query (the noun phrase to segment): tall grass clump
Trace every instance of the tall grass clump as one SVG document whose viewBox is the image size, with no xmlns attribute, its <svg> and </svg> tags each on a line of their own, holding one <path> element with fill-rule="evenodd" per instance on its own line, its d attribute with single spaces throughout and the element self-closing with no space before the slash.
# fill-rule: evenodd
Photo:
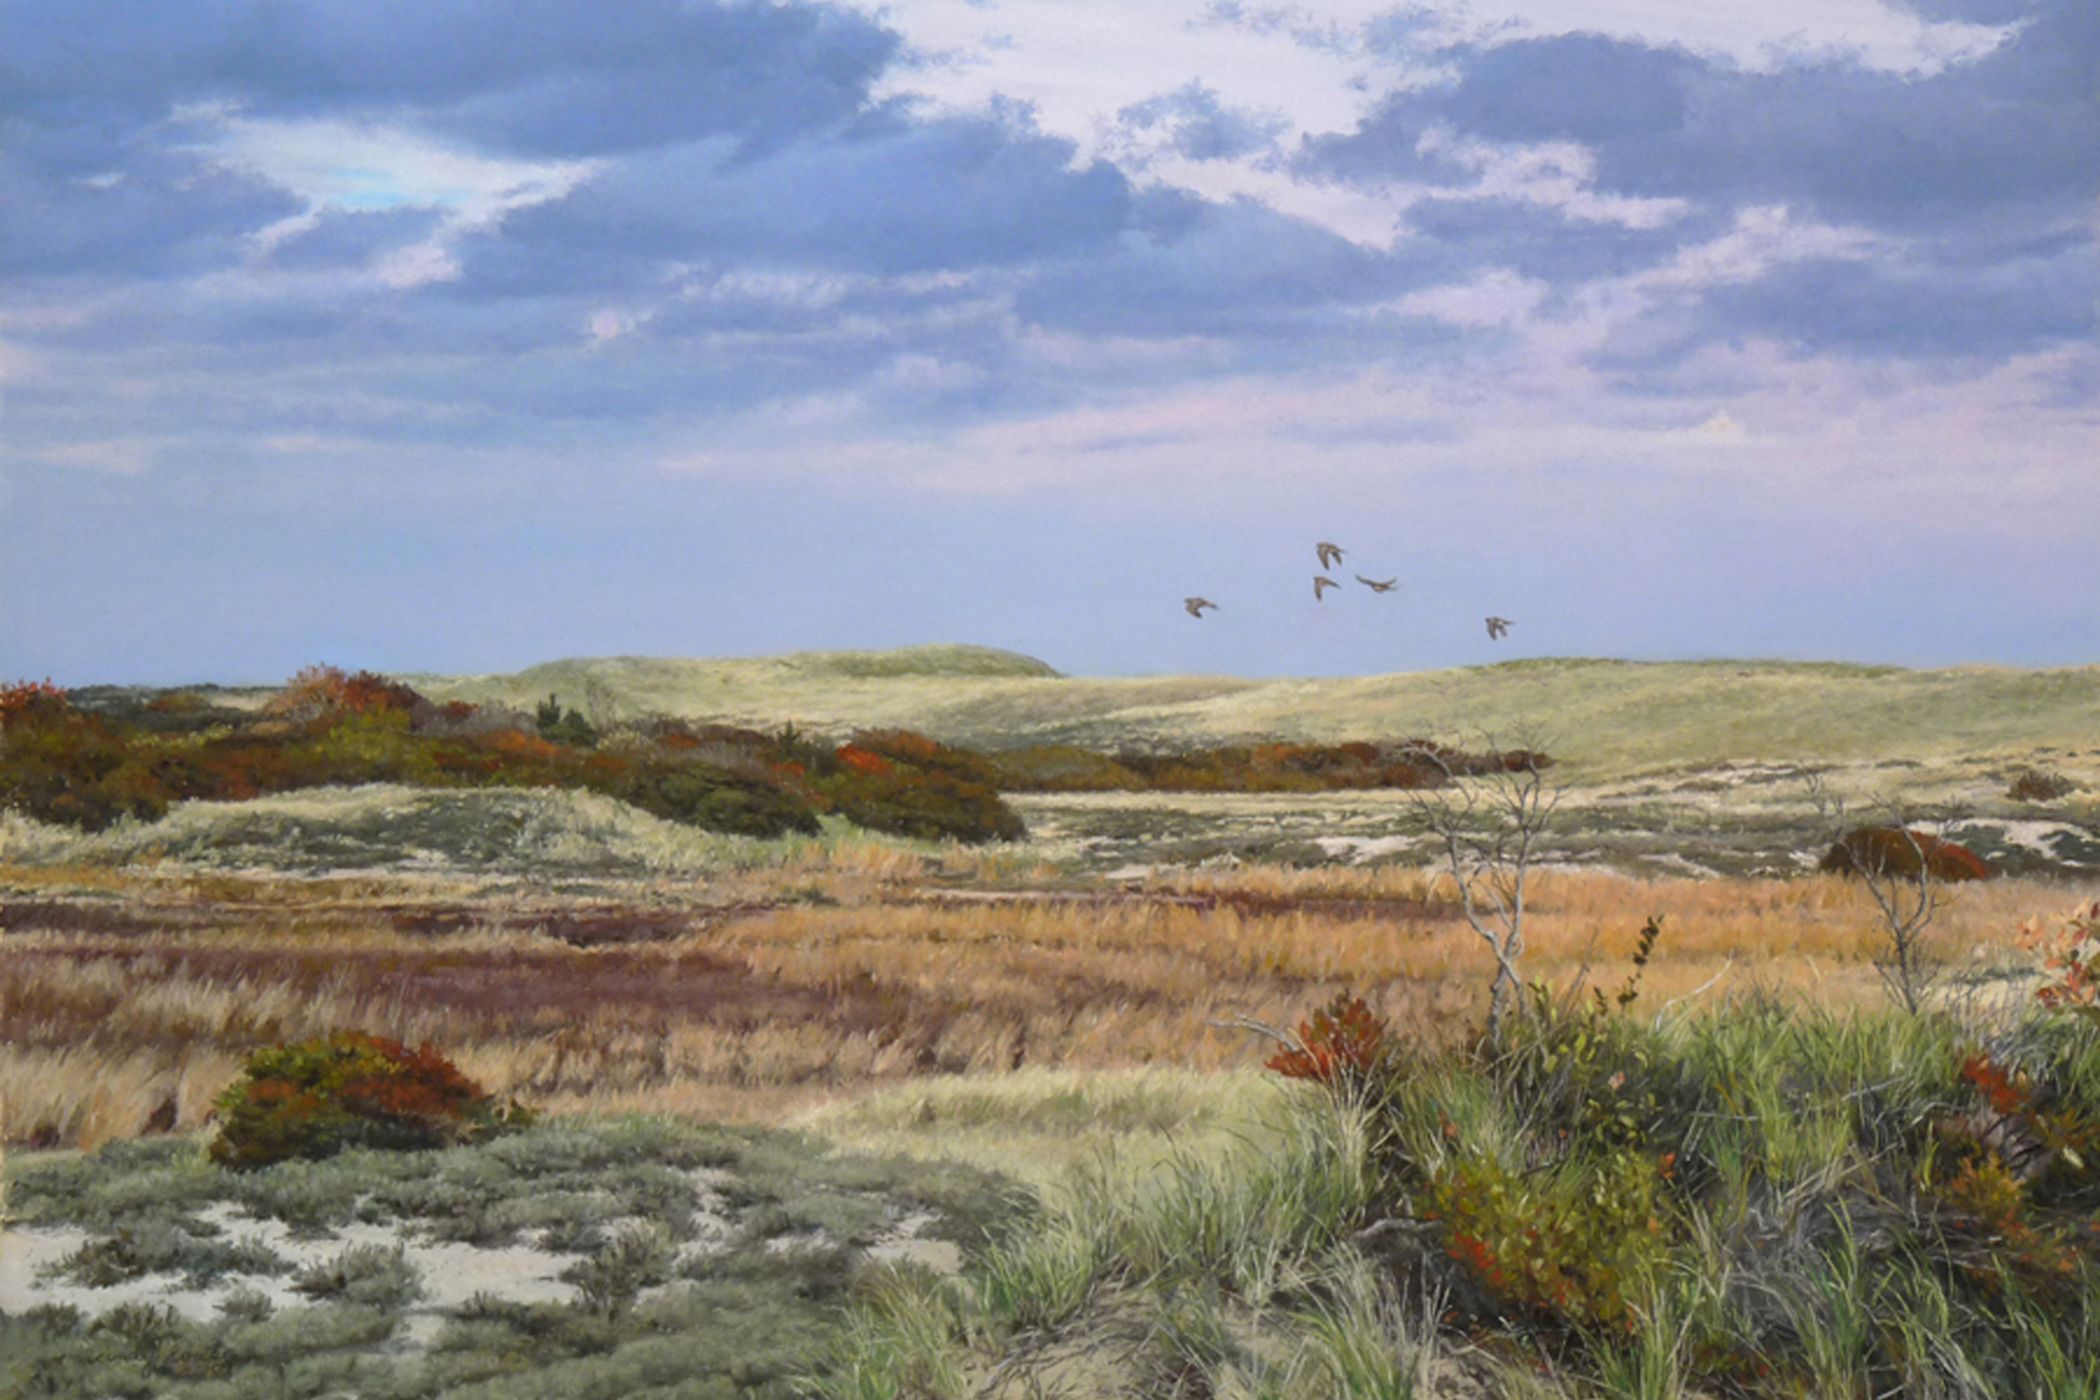
<svg viewBox="0 0 2100 1400">
<path fill-rule="evenodd" d="M 1140 1392 L 1426 1395 L 1440 1369 L 1530 1370 L 1541 1394 L 1628 1396 L 2094 1395 L 2100 1368 L 2100 1025 L 2068 1011 L 2100 1001 L 2088 969 L 2095 915 L 2088 909 L 2056 933 L 2042 996 L 2025 1010 L 1792 1005 L 1754 990 L 1710 1007 L 1646 1012 L 1640 982 L 1661 933 L 1652 920 L 1619 987 L 1532 987 L 1496 1037 L 1431 1045 L 1343 993 L 1276 1038 L 1269 1068 L 1300 1090 L 1296 1110 L 1236 1152 L 1174 1155 L 1135 1171 L 1104 1154 L 1051 1190 L 1041 1227 L 991 1253 L 952 1300 L 951 1360 L 1055 1381 L 1083 1352 Z"/>
</svg>

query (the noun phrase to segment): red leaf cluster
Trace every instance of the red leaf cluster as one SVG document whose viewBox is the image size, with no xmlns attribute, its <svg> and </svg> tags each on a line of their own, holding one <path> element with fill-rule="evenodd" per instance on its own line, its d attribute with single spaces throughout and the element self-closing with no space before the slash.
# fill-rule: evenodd
<svg viewBox="0 0 2100 1400">
<path fill-rule="evenodd" d="M 8 719 L 17 714 L 34 709 L 57 708 L 67 705 L 66 693 L 63 689 L 55 686 L 47 679 L 42 682 L 25 681 L 0 687 L 0 726 L 4 726 Z"/>
<path fill-rule="evenodd" d="M 1362 1082 L 1386 1063 L 1391 1050 L 1389 1021 L 1376 1013 L 1359 997 L 1343 994 L 1299 1025 L 1294 1043 L 1270 1058 L 1265 1066 L 1286 1077 L 1330 1085 Z"/>
<path fill-rule="evenodd" d="M 849 743 L 838 748 L 836 752 L 839 765 L 852 772 L 869 776 L 887 774 L 893 770 L 893 764 L 881 755 L 859 745 Z"/>
</svg>

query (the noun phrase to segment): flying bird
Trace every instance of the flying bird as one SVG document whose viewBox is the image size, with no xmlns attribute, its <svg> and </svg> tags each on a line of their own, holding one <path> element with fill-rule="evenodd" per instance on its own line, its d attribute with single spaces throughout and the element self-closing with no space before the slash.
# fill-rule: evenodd
<svg viewBox="0 0 2100 1400">
<path fill-rule="evenodd" d="M 1315 546 L 1323 569 L 1332 568 L 1340 562 L 1345 552 L 1342 548 L 1332 543 L 1320 542 Z"/>
<path fill-rule="evenodd" d="M 1506 635 L 1508 627 L 1512 624 L 1513 620 L 1490 615 L 1486 620 L 1486 628 L 1491 639 L 1501 639 Z"/>
<path fill-rule="evenodd" d="M 1187 611 L 1194 617 L 1201 618 L 1203 609 L 1208 608 L 1216 610 L 1218 605 L 1204 598 L 1199 596 L 1186 598 L 1184 604 Z"/>
<path fill-rule="evenodd" d="M 1328 588 L 1339 588 L 1339 584 L 1334 580 L 1323 575 L 1319 575 L 1313 580 L 1316 600 L 1324 599 L 1324 591 Z"/>
<path fill-rule="evenodd" d="M 1397 577 L 1383 581 L 1378 581 L 1356 574 L 1356 580 L 1381 594 L 1392 590 L 1398 585 Z"/>
</svg>

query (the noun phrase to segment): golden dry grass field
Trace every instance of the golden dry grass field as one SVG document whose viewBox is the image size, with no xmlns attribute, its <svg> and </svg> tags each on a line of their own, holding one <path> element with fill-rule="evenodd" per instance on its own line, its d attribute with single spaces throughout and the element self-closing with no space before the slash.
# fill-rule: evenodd
<svg viewBox="0 0 2100 1400">
<path fill-rule="evenodd" d="M 1479 1017 L 1491 962 L 1441 880 L 1397 866 L 1158 871 L 1148 879 L 1089 883 L 988 855 L 847 842 L 704 878 L 609 879 L 565 886 L 391 871 L 322 877 L 111 866 L 0 866 L 0 1138 L 17 1145 L 91 1148 L 116 1137 L 198 1129 L 245 1054 L 257 1046 L 353 1028 L 438 1047 L 489 1088 L 553 1112 L 655 1110 L 724 1119 L 775 1121 L 922 1077 L 1151 1066 L 1210 1071 L 1258 1064 L 1273 1048 L 1239 1022 L 1287 1026 L 1341 989 L 1357 991 L 1415 1035 L 1453 1037 Z M 1532 877 L 1527 975 L 1618 990 L 1643 921 L 1660 915 L 1664 936 L 1640 987 L 1644 1012 L 1762 991 L 1831 1004 L 1879 999 L 1880 916 L 1861 887 L 1827 876 L 1762 879 L 1659 878 L 1554 869 Z M 2100 894 L 2095 884 L 2013 877 L 1952 888 L 1933 927 L 1956 994 L 2024 995 L 2034 958 L 2017 947 L 2020 925 Z"/>
<path fill-rule="evenodd" d="M 1417 1035 L 1452 1037 L 1481 1015 L 1490 957 L 1436 878 L 1406 795 L 1016 794 L 1032 836 L 1019 846 L 963 851 L 853 835 L 761 842 L 667 823 L 601 796 L 538 790 L 449 792 L 372 785 L 226 804 L 194 802 L 90 836 L 0 816 L 0 1140 L 57 1147 L 198 1127 L 250 1049 L 352 1027 L 442 1049 L 489 1088 L 551 1111 L 659 1109 L 767 1121 L 929 1076 L 1172 1065 L 1198 1071 L 1259 1064 L 1271 1047 L 1239 1022 L 1286 1026 L 1342 989 L 1358 991 Z M 409 677 L 429 695 L 529 704 L 555 691 L 609 723 L 652 713 L 827 729 L 896 725 L 984 747 L 1058 741 L 1097 745 L 1537 733 L 1564 799 L 1533 878 L 1526 976 L 1618 988 L 1637 932 L 1655 914 L 1665 933 L 1642 988 L 1643 1011 L 1767 989 L 1824 1002 L 1876 1000 L 1882 922 L 1863 890 L 1811 872 L 1841 821 L 1892 817 L 1930 823 L 1993 859 L 2009 878 L 1954 888 L 1932 930 L 1960 988 L 2030 974 L 2018 926 L 2092 897 L 2100 876 L 2100 669 L 1934 671 L 1776 663 L 1545 661 L 1351 680 L 1073 679 L 1028 658 L 976 647 L 729 661 L 564 661 L 510 677 Z M 2063 795 L 2042 803 L 2016 796 L 2020 773 L 2056 778 Z"/>
</svg>

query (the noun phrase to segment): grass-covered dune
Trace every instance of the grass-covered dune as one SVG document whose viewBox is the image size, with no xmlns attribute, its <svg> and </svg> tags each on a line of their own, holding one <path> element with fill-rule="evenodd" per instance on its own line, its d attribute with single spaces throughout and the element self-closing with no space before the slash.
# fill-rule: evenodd
<svg viewBox="0 0 2100 1400">
<path fill-rule="evenodd" d="M 1024 656 L 977 647 L 926 647 L 887 652 L 809 653 L 741 660 L 571 659 L 504 676 L 415 676 L 404 678 L 433 698 L 526 705 L 556 694 L 614 720 L 654 714 L 763 726 L 787 723 L 815 731 L 896 726 L 975 748 L 1004 749 L 1059 742 L 1106 749 L 1275 740 L 1326 742 L 1405 735 L 1537 734 L 1574 774 L 1588 779 L 1720 763 L 1916 762 L 1955 757 L 2037 758 L 2072 773 L 2100 764 L 2100 666 L 2029 670 L 1995 667 L 1918 670 L 1825 663 L 1720 661 L 1652 663 L 1589 659 L 1539 659 L 1468 668 L 1356 678 L 1251 680 L 1227 677 L 1077 678 Z"/>
</svg>

